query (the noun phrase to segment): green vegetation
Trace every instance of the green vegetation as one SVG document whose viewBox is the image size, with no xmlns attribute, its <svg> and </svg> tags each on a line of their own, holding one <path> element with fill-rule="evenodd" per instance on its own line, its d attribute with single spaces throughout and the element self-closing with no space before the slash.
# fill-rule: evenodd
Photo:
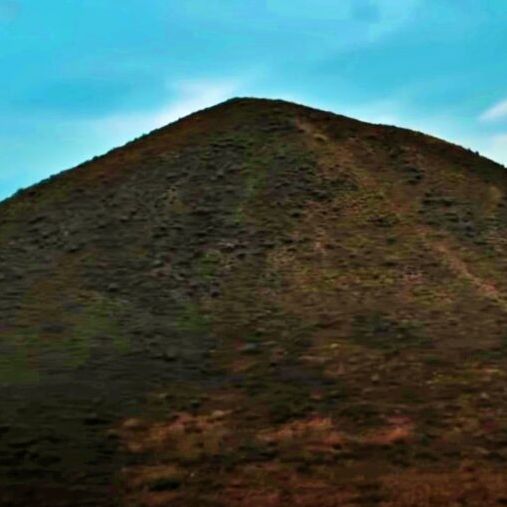
<svg viewBox="0 0 507 507">
<path fill-rule="evenodd" d="M 223 261 L 223 257 L 220 252 L 214 250 L 210 250 L 205 252 L 203 256 L 198 260 L 196 268 L 196 275 L 205 279 L 213 279 L 217 274 Z"/>
<path fill-rule="evenodd" d="M 176 321 L 176 328 L 181 331 L 192 332 L 204 332 L 208 330 L 209 326 L 208 318 L 200 312 L 201 311 L 197 305 L 188 303 L 180 313 Z"/>
</svg>

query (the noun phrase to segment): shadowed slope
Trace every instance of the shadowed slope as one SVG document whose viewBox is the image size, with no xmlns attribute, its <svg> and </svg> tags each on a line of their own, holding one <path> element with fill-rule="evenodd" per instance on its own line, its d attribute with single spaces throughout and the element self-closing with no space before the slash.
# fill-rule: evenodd
<svg viewBox="0 0 507 507">
<path fill-rule="evenodd" d="M 507 394 L 504 387 L 507 356 L 507 178 L 502 167 L 461 148 L 415 132 L 369 124 L 280 101 L 236 99 L 184 119 L 17 195 L 0 206 L 0 389 L 5 408 L 0 416 L 0 499 L 13 505 L 222 505 L 233 506 L 318 505 L 450 505 L 466 494 L 470 505 L 496 505 L 507 498 L 500 472 L 507 458 Z"/>
</svg>

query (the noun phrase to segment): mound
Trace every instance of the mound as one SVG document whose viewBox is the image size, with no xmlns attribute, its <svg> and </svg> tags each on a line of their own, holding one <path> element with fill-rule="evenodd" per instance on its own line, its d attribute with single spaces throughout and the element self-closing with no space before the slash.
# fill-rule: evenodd
<svg viewBox="0 0 507 507">
<path fill-rule="evenodd" d="M 507 484 L 501 472 L 507 460 L 507 177 L 504 168 L 465 149 L 416 132 L 365 123 L 286 102 L 255 99 L 235 99 L 183 119 L 18 194 L 0 205 L 0 503 L 7 505 L 274 506 L 290 504 L 304 506 L 380 505 L 384 506 L 495 505 L 507 501 Z"/>
</svg>

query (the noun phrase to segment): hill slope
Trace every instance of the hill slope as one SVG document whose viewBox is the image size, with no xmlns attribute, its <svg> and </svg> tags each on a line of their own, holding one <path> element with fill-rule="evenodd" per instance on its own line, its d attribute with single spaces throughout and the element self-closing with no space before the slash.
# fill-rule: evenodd
<svg viewBox="0 0 507 507">
<path fill-rule="evenodd" d="M 280 101 L 237 99 L 195 114 L 27 190 L 0 204 L 0 487 L 0 502 L 9 505 L 125 505 L 274 506 L 289 503 L 300 506 L 371 505 L 395 506 L 448 505 L 465 498 L 469 505 L 496 505 L 507 501 L 507 481 L 500 472 L 507 462 L 507 176 L 504 168 L 461 148 L 415 132 L 374 125 Z"/>
</svg>

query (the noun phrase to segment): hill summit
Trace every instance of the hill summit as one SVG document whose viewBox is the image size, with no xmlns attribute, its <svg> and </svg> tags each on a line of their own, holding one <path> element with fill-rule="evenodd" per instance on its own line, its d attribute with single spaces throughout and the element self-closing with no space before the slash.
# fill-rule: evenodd
<svg viewBox="0 0 507 507">
<path fill-rule="evenodd" d="M 460 147 L 420 133 L 363 122 L 287 102 L 258 99 L 235 99 L 192 115 L 21 192 L 0 204 L 0 504 L 5 505 L 95 505 L 272 507 L 290 504 L 301 506 L 448 506 L 466 499 L 467 505 L 497 505 L 507 501 L 507 479 L 501 471 L 507 461 L 507 181 L 505 168 Z"/>
</svg>

